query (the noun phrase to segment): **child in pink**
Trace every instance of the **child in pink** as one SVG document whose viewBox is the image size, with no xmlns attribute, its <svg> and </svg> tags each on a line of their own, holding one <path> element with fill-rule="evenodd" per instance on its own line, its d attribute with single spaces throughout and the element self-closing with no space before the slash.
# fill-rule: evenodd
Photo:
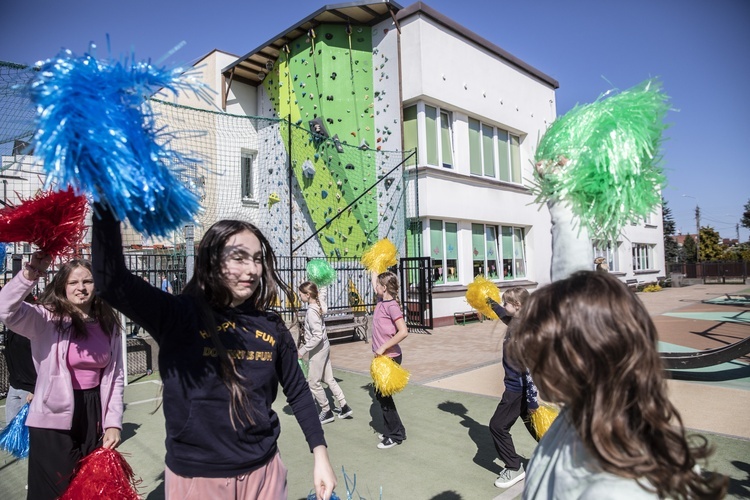
<svg viewBox="0 0 750 500">
<path fill-rule="evenodd" d="M 377 303 L 373 317 L 372 350 L 376 356 L 386 355 L 392 358 L 396 363 L 401 364 L 402 360 L 402 353 L 399 343 L 408 336 L 408 331 L 398 299 L 399 291 L 399 285 L 397 276 L 391 272 L 378 273 L 372 272 L 372 282 L 377 298 Z M 376 397 L 381 407 L 385 429 L 381 441 L 377 447 L 381 449 L 387 449 L 397 445 L 406 439 L 406 433 L 394 403 L 392 396 L 384 396 L 375 391 Z"/>
</svg>

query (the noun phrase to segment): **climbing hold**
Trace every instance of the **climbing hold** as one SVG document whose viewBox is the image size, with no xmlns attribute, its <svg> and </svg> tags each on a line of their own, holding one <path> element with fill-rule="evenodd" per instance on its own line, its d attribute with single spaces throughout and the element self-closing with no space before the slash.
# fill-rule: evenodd
<svg viewBox="0 0 750 500">
<path fill-rule="evenodd" d="M 303 175 L 306 178 L 311 179 L 315 176 L 316 170 L 312 162 L 308 159 L 303 163 L 302 169 Z"/>
<path fill-rule="evenodd" d="M 328 242 L 332 244 L 335 243 L 335 239 L 333 237 L 329 236 L 325 236 L 325 238 Z"/>
<path fill-rule="evenodd" d="M 345 169 L 354 170 L 355 168 L 353 164 L 350 163 L 345 166 Z"/>
<path fill-rule="evenodd" d="M 321 197 L 322 199 L 326 199 L 328 195 L 328 192 L 326 190 L 322 190 L 321 193 Z"/>
<path fill-rule="evenodd" d="M 268 200 L 268 206 L 269 208 L 280 201 L 280 198 L 278 194 L 274 192 L 269 195 Z"/>
</svg>

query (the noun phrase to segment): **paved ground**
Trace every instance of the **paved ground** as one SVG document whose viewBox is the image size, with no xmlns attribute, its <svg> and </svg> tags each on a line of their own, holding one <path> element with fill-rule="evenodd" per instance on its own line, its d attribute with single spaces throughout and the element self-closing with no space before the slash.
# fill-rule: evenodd
<svg viewBox="0 0 750 500">
<path fill-rule="evenodd" d="M 332 354 L 336 375 L 355 413 L 353 419 L 339 420 L 325 426 L 331 459 L 339 479 L 338 496 L 346 499 L 347 481 L 355 499 L 511 499 L 520 496 L 522 483 L 506 491 L 497 489 L 492 484 L 500 468 L 486 427 L 502 392 L 501 344 L 504 327 L 499 323 L 487 321 L 463 326 L 457 325 L 436 329 L 430 333 L 413 334 L 404 342 L 404 366 L 412 372 L 411 384 L 395 398 L 409 435 L 405 443 L 390 450 L 378 450 L 376 433 L 382 429 L 382 421 L 369 384 L 370 345 L 363 342 L 335 343 Z M 679 409 L 687 427 L 705 434 L 717 450 L 708 467 L 731 477 L 730 498 L 750 498 L 750 368 L 746 359 L 710 369 L 673 373 L 670 388 L 672 400 Z M 746 305 L 703 304 L 704 300 L 720 297 L 727 293 L 750 292 L 745 285 L 696 285 L 639 295 L 656 322 L 665 352 L 716 347 L 750 336 L 750 308 Z M 157 375 L 136 380 L 127 387 L 122 450 L 142 481 L 140 491 L 147 499 L 163 499 L 163 415 L 157 407 L 160 395 Z M 289 490 L 291 499 L 304 499 L 310 490 L 312 460 L 300 430 L 281 397 L 276 404 L 283 426 L 280 448 L 289 471 Z M 0 454 L 0 499 L 24 498 L 25 463 Z M 521 425 L 514 427 L 514 440 L 521 453 L 529 457 L 536 444 Z"/>
</svg>

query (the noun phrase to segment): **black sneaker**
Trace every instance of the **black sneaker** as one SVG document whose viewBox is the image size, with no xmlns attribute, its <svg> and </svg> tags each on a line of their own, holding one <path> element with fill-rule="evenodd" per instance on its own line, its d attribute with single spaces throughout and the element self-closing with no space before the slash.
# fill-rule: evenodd
<svg viewBox="0 0 750 500">
<path fill-rule="evenodd" d="M 388 437 L 386 437 L 376 446 L 380 449 L 388 449 L 400 444 L 401 444 L 401 442 L 395 441 Z"/>
<path fill-rule="evenodd" d="M 319 415 L 319 419 L 321 424 L 324 424 L 332 422 L 335 420 L 335 416 L 331 410 L 327 410 L 329 411 L 321 411 Z"/>
<path fill-rule="evenodd" d="M 339 418 L 343 419 L 349 417 L 353 414 L 353 410 L 349 406 L 348 404 L 343 405 L 340 410 Z"/>
</svg>

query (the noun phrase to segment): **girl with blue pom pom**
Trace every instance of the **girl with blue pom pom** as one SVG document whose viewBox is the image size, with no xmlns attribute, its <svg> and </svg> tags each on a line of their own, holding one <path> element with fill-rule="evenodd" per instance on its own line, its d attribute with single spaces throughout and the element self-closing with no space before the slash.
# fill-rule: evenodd
<svg viewBox="0 0 750 500">
<path fill-rule="evenodd" d="M 179 295 L 173 295 L 152 286 L 130 272 L 124 262 L 119 222 L 103 206 L 95 205 L 92 246 L 95 283 L 102 296 L 147 331 L 159 344 L 159 368 L 163 383 L 163 404 L 166 428 L 165 497 L 171 499 L 194 498 L 230 499 L 287 498 L 286 468 L 281 460 L 277 443 L 280 433 L 279 419 L 272 407 L 280 384 L 314 455 L 313 485 L 317 499 L 328 500 L 337 484 L 330 464 L 322 428 L 310 390 L 298 363 L 297 350 L 292 336 L 281 318 L 269 310 L 281 289 L 292 302 L 291 291 L 277 274 L 275 253 L 265 237 L 253 224 L 235 220 L 219 221 L 206 230 L 197 250 L 194 275 Z"/>
</svg>

